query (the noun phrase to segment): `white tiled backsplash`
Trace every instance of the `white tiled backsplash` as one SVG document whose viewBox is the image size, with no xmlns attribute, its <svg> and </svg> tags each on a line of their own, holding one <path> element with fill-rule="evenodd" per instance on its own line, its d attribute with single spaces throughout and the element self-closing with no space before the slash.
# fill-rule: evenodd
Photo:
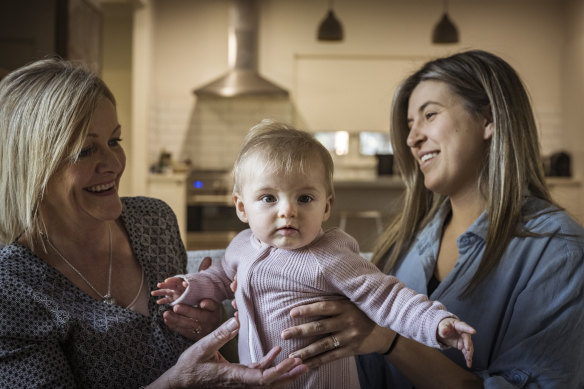
<svg viewBox="0 0 584 389">
<path fill-rule="evenodd" d="M 182 161 L 189 158 L 192 162 L 192 167 L 196 169 L 231 169 L 242 141 L 249 128 L 263 119 L 268 118 L 289 123 L 294 123 L 294 110 L 293 105 L 289 99 L 282 98 L 260 97 L 206 98 L 198 98 L 196 103 L 180 101 L 167 100 L 161 103 L 152 110 L 151 127 L 149 142 L 149 161 L 154 164 L 162 150 L 170 152 L 175 160 Z"/>
<path fill-rule="evenodd" d="M 191 160 L 193 169 L 230 170 L 239 150 L 242 141 L 249 128 L 265 118 L 269 118 L 294 125 L 297 120 L 295 107 L 290 99 L 282 98 L 257 97 L 213 98 L 203 97 L 194 102 L 183 99 L 163 99 L 151 111 L 149 145 L 149 161 L 151 165 L 157 161 L 162 151 L 170 152 L 175 161 Z M 358 132 L 352 133 L 348 155 L 340 156 L 333 155 L 336 179 L 376 179 L 376 162 L 374 157 L 360 155 L 358 151 Z"/>
</svg>

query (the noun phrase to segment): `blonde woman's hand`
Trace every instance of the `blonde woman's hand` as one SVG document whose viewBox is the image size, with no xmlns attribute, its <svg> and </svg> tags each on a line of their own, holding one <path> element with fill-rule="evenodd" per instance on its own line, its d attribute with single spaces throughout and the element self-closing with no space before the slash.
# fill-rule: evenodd
<svg viewBox="0 0 584 389">
<path fill-rule="evenodd" d="M 281 350 L 279 346 L 273 349 L 259 362 L 248 366 L 230 363 L 217 351 L 226 343 L 235 337 L 239 329 L 238 319 L 232 318 L 223 324 L 213 332 L 200 340 L 187 349 L 179 358 L 176 364 L 147 388 L 205 388 L 216 387 L 245 388 L 258 388 L 267 387 L 274 388 L 290 383 L 309 369 L 299 359 L 287 358 L 273 367 L 270 367 Z"/>
</svg>

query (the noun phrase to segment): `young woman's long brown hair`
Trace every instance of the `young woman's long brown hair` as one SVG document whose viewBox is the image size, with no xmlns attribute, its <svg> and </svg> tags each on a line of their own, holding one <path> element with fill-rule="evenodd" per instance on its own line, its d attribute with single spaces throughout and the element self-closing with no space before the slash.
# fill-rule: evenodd
<svg viewBox="0 0 584 389">
<path fill-rule="evenodd" d="M 463 98 L 467 110 L 475 114 L 490 115 L 494 125 L 494 131 L 486 158 L 482 167 L 478 184 L 487 204 L 488 226 L 485 250 L 478 269 L 464 293 L 469 293 L 496 267 L 510 240 L 514 235 L 526 233 L 518 229 L 524 196 L 528 194 L 552 202 L 545 182 L 536 126 L 529 97 L 523 84 L 515 70 L 504 60 L 488 52 L 473 50 L 430 61 L 401 83 L 394 97 L 391 113 L 391 137 L 396 163 L 405 184 L 404 202 L 402 210 L 379 239 L 371 261 L 387 273 L 405 253 L 418 232 L 430 221 L 447 198 L 432 192 L 424 186 L 424 178 L 406 142 L 409 131 L 407 123 L 408 100 L 413 90 L 421 81 L 434 80 L 446 83 L 454 93 Z"/>
</svg>

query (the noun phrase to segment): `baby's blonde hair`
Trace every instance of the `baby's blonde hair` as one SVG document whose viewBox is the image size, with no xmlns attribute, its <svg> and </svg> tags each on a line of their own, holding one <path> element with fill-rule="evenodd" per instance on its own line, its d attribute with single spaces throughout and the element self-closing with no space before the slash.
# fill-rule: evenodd
<svg viewBox="0 0 584 389">
<path fill-rule="evenodd" d="M 319 159 L 324 169 L 325 175 L 325 185 L 328 195 L 334 196 L 334 187 L 333 183 L 334 165 L 332 158 L 328 150 L 310 133 L 298 130 L 287 124 L 266 119 L 251 128 L 245 138 L 233 168 L 234 192 L 240 193 L 245 180 L 246 165 L 255 156 L 255 162 L 261 162 L 263 166 L 254 166 L 254 169 L 262 169 L 283 174 L 294 172 L 304 173 L 309 167 L 309 163 Z"/>
</svg>

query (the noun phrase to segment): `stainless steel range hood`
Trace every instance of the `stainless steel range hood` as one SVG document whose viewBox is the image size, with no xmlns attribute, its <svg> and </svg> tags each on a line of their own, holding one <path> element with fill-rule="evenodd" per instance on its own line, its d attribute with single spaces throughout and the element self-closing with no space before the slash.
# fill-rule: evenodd
<svg viewBox="0 0 584 389">
<path fill-rule="evenodd" d="M 221 77 L 201 87 L 194 90 L 195 95 L 203 97 L 225 97 L 254 96 L 287 97 L 289 92 L 264 78 L 257 72 L 258 44 L 258 13 L 256 0 L 232 0 L 230 6 L 228 41 L 229 71 Z"/>
</svg>

